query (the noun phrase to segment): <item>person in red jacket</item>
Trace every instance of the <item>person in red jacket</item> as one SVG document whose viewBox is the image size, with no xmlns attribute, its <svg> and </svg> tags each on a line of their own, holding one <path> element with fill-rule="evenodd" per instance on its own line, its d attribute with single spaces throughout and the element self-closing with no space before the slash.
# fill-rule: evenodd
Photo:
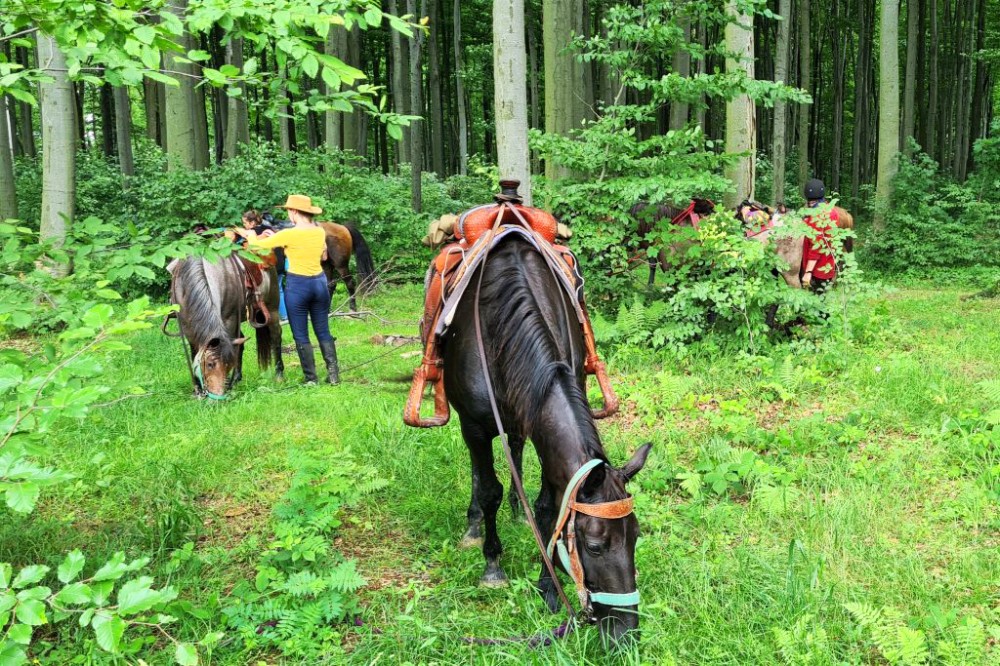
<svg viewBox="0 0 1000 666">
<path fill-rule="evenodd" d="M 827 212 L 804 216 L 804 222 L 816 231 L 815 238 L 804 238 L 803 268 L 802 285 L 818 294 L 825 292 L 832 284 L 837 275 L 837 265 L 830 230 L 837 227 L 838 217 L 836 210 L 832 209 Z M 824 183 L 816 178 L 806 184 L 804 192 L 808 208 L 817 208 L 826 204 Z"/>
</svg>

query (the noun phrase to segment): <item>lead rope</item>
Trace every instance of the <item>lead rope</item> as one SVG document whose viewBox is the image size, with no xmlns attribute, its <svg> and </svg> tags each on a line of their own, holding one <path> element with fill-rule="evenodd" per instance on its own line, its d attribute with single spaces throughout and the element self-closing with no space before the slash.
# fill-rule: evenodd
<svg viewBox="0 0 1000 666">
<path fill-rule="evenodd" d="M 501 206 L 484 249 L 484 256 L 479 272 L 474 303 L 474 323 L 481 366 L 486 382 L 487 393 L 513 483 L 544 563 L 560 599 L 566 608 L 568 616 L 566 633 L 573 629 L 575 619 L 574 610 L 564 591 L 537 525 L 533 513 L 526 497 L 520 476 L 517 471 L 502 422 L 495 396 L 490 375 L 482 332 L 480 313 L 480 294 L 487 261 L 493 238 L 500 224 L 505 208 Z"/>
</svg>

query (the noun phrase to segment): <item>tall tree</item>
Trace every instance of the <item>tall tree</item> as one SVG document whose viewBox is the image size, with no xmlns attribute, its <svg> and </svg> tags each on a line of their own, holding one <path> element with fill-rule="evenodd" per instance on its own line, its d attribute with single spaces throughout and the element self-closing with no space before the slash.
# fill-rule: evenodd
<svg viewBox="0 0 1000 666">
<path fill-rule="evenodd" d="M 402 36 L 398 30 L 391 30 L 392 71 L 392 90 L 395 112 L 401 114 L 410 114 L 409 71 L 409 47 L 403 44 Z M 397 145 L 398 162 L 407 164 L 410 160 L 410 131 L 404 131 Z M 399 16 L 397 0 L 388 0 L 388 10 L 390 14 Z M 455 0 L 457 7 L 460 0 Z"/>
<path fill-rule="evenodd" d="M 929 73 L 929 110 L 927 120 L 926 136 L 923 146 L 928 155 L 932 157 L 937 157 L 937 135 L 940 67 L 939 69 L 939 53 L 940 45 L 939 41 L 938 0 L 930 0 L 930 23 L 931 39 Z"/>
<path fill-rule="evenodd" d="M 785 193 L 785 177 L 787 134 L 787 106 L 784 99 L 777 99 L 774 104 L 774 123 L 772 151 L 772 156 L 774 173 L 773 180 L 773 198 L 775 203 L 780 203 L 784 201 Z M 778 36 L 776 49 L 774 81 L 788 83 L 788 69 L 789 45 L 791 30 L 791 22 L 792 0 L 780 0 L 779 5 L 780 21 L 778 27 Z"/>
<path fill-rule="evenodd" d="M 413 210 L 418 213 L 422 211 L 422 180 L 424 143 L 423 138 L 424 125 L 422 119 L 411 123 L 409 132 L 410 136 L 411 190 Z M 412 115 L 424 116 L 422 64 L 421 56 L 423 32 L 418 30 L 411 39 L 409 52 L 410 68 L 410 111 Z M 416 15 L 416 0 L 407 0 L 407 14 Z"/>
<path fill-rule="evenodd" d="M 129 179 L 133 177 L 135 173 L 132 145 L 131 112 L 129 89 L 124 86 L 118 86 L 114 88 L 113 95 L 115 111 L 115 124 L 117 151 L 119 166 L 127 185 Z"/>
<path fill-rule="evenodd" d="M 909 154 L 909 139 L 915 137 L 915 108 L 917 77 L 917 58 L 919 46 L 918 40 L 919 8 L 918 0 L 907 0 L 907 42 L 905 84 L 901 141 L 901 149 Z"/>
<path fill-rule="evenodd" d="M 236 96 L 227 96 L 227 102 L 228 108 L 224 138 L 224 157 L 228 159 L 236 156 L 244 145 L 250 143 L 248 110 L 246 100 L 246 84 L 240 83 L 238 87 L 240 94 Z M 238 37 L 233 37 L 226 46 L 226 58 L 227 62 L 242 72 L 244 67 L 243 40 Z"/>
<path fill-rule="evenodd" d="M 467 175 L 469 151 L 468 140 L 468 123 L 466 106 L 467 102 L 464 77 L 465 73 L 464 60 L 462 48 L 462 27 L 461 0 L 454 0 L 453 7 L 453 33 L 455 68 L 456 90 L 456 102 L 458 121 L 459 171 L 460 175 Z M 534 93 L 537 94 L 537 86 L 534 86 Z"/>
<path fill-rule="evenodd" d="M 195 101 L 194 77 L 193 66 L 189 63 L 181 62 L 173 52 L 165 52 L 164 57 L 164 64 L 168 72 L 172 72 L 179 84 L 165 86 L 165 122 L 168 169 L 172 170 L 180 168 L 197 169 L 200 162 L 197 157 Z M 187 7 L 187 0 L 177 0 L 169 9 L 182 20 Z M 190 47 L 190 38 L 186 34 L 177 40 L 185 47 Z"/>
<path fill-rule="evenodd" d="M 344 150 L 343 135 L 343 112 L 331 109 L 325 112 L 325 144 L 328 152 L 336 152 Z M 326 38 L 325 54 L 343 60 L 346 56 L 346 31 L 338 26 L 332 26 Z M 340 91 L 328 85 L 326 89 L 327 94 L 333 94 Z"/>
<path fill-rule="evenodd" d="M 899 0 L 882 0 L 881 7 L 879 110 L 879 138 L 876 210 L 874 225 L 877 232 L 884 230 L 885 213 L 892 191 L 893 180 L 897 170 L 899 147 L 899 128 L 900 124 L 899 107 L 898 16 Z"/>
<path fill-rule="evenodd" d="M 811 73 L 812 61 L 810 23 L 811 19 L 810 0 L 800 0 L 799 31 L 801 42 L 799 53 L 800 89 L 811 92 Z M 803 185 L 809 177 L 809 138 L 810 116 L 809 109 L 801 108 L 799 115 L 798 144 L 798 160 L 799 186 Z M 819 101 L 814 98 L 813 105 Z"/>
<path fill-rule="evenodd" d="M 687 124 L 689 115 L 689 103 L 679 100 L 671 102 L 669 124 L 670 129 L 681 129 Z M 680 48 L 674 53 L 672 65 L 673 71 L 682 77 L 686 78 L 690 77 L 691 63 L 691 53 L 685 49 Z M 685 43 L 689 42 L 691 37 L 691 27 L 690 18 L 683 16 L 680 20 L 683 31 Z"/>
<path fill-rule="evenodd" d="M 0 220 L 18 218 L 18 211 L 13 164 L 13 153 L 10 139 L 11 133 L 11 128 L 7 105 L 7 99 L 6 95 L 0 95 Z"/>
<path fill-rule="evenodd" d="M 37 33 L 37 52 L 40 69 L 51 80 L 39 84 L 43 144 L 42 195 L 40 218 L 40 238 L 59 247 L 63 245 L 75 214 L 75 160 L 76 150 L 74 89 L 68 78 L 66 58 L 52 37 L 43 33 Z M 65 264 L 51 263 L 49 269 L 55 276 L 65 276 L 71 268 Z"/>
<path fill-rule="evenodd" d="M 443 32 L 440 8 L 440 0 L 429 0 L 430 33 L 428 39 L 429 78 L 428 85 L 430 98 L 429 103 L 429 108 L 431 119 L 432 138 L 431 145 L 431 163 L 434 172 L 443 177 L 445 173 L 444 152 L 445 144 L 442 88 L 441 83 L 441 63 L 439 41 Z"/>
<path fill-rule="evenodd" d="M 733 209 L 740 201 L 754 198 L 756 137 L 756 120 L 755 105 L 748 95 L 742 94 L 726 103 L 726 152 L 732 154 L 746 154 L 727 169 L 727 176 L 734 182 L 735 190 L 729 194 L 725 205 Z M 743 72 L 747 78 L 754 79 L 754 59 L 753 16 L 740 13 L 736 0 L 728 0 L 726 8 L 727 13 L 731 18 L 725 29 L 727 51 L 734 56 L 727 59 L 726 68 L 727 73 Z"/>
<path fill-rule="evenodd" d="M 582 92 L 577 82 L 581 79 L 577 75 L 580 67 L 569 47 L 574 36 L 573 26 L 578 23 L 583 12 L 583 0 L 543 0 L 543 38 L 545 97 L 545 132 L 563 135 L 579 128 L 581 119 L 580 112 L 582 108 L 577 99 Z M 546 165 L 546 175 L 551 179 L 567 176 L 566 169 L 550 160 Z"/>
<path fill-rule="evenodd" d="M 37 154 L 33 123 L 33 109 L 30 103 L 21 100 L 17 103 L 18 129 L 18 136 L 22 152 L 26 157 L 35 158 Z M 18 62 L 23 68 L 27 69 L 31 67 L 30 56 L 30 50 L 25 47 L 17 47 L 16 52 Z"/>
<path fill-rule="evenodd" d="M 515 179 L 521 182 L 520 192 L 525 204 L 530 206 L 532 202 L 531 189 L 530 154 L 528 147 L 528 128 L 525 86 L 527 74 L 524 11 L 524 0 L 495 0 L 493 5 L 494 89 L 499 176 L 504 179 Z"/>
</svg>

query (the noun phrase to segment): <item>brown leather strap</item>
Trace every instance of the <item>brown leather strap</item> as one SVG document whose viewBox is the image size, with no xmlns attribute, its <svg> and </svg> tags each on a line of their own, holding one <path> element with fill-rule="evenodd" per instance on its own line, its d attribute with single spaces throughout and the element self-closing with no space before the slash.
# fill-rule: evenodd
<svg viewBox="0 0 1000 666">
<path fill-rule="evenodd" d="M 586 504 L 584 503 L 573 503 L 570 509 L 589 516 L 600 518 L 611 519 L 623 518 L 631 514 L 634 509 L 634 498 L 629 497 L 621 500 L 599 503 Z"/>
</svg>

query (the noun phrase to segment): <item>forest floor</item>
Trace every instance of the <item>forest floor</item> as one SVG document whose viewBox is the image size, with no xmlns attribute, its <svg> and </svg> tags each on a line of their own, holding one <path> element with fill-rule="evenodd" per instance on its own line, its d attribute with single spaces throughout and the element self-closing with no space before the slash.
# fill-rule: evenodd
<svg viewBox="0 0 1000 666">
<path fill-rule="evenodd" d="M 959 291 L 906 287 L 852 312 L 852 342 L 788 343 L 758 355 L 695 352 L 681 363 L 634 350 L 608 358 L 624 406 L 621 414 L 599 426 L 609 457 L 619 465 L 644 441 L 655 444 L 648 464 L 632 486 L 643 534 L 637 547 L 642 635 L 639 650 L 615 656 L 622 663 L 667 664 L 876 663 L 921 641 L 936 663 L 994 663 L 1000 656 L 1000 393 L 1000 300 L 963 299 Z M 463 639 L 529 636 L 558 625 L 532 588 L 539 569 L 530 531 L 503 506 L 499 524 L 510 587 L 490 590 L 477 586 L 484 564 L 480 551 L 458 549 L 469 498 L 469 465 L 457 422 L 432 431 L 406 428 L 400 419 L 418 346 L 386 347 L 376 335 L 414 335 L 421 299 L 419 286 L 386 289 L 364 303 L 386 321 L 334 320 L 345 381 L 341 386 L 302 387 L 295 353 L 286 354 L 288 381 L 281 386 L 258 372 L 248 349 L 246 380 L 224 405 L 192 400 L 177 340 L 149 331 L 136 335 L 133 355 L 116 357 L 113 368 L 155 394 L 122 402 L 53 434 L 56 465 L 78 475 L 77 481 L 47 490 L 36 514 L 0 525 L 0 562 L 58 562 L 59 554 L 80 547 L 95 561 L 115 551 L 154 555 L 153 567 L 166 565 L 170 550 L 192 537 L 197 565 L 183 565 L 170 578 L 183 596 L 200 601 L 223 595 L 249 576 L 272 533 L 272 507 L 288 488 L 295 452 L 307 451 L 336 463 L 343 455 L 373 468 L 389 485 L 348 510 L 334 546 L 357 562 L 368 583 L 361 591 L 362 626 L 343 628 L 343 651 L 328 663 L 387 664 L 610 664 L 593 627 L 543 648 L 517 643 L 473 647 Z M 286 658 L 219 651 L 212 664 L 297 663 Z M 529 496 L 537 490 L 537 461 L 525 455 Z"/>
</svg>

